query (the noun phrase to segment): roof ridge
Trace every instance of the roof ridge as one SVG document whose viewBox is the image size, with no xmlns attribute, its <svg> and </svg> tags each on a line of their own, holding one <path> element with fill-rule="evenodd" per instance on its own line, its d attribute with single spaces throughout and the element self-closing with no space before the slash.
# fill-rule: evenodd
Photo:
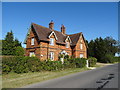
<svg viewBox="0 0 120 90">
<path fill-rule="evenodd" d="M 78 32 L 80 33 L 70 34 L 69 35 L 69 36 L 78 34 L 82 34 L 82 32 Z"/>
<path fill-rule="evenodd" d="M 36 25 L 41 26 L 41 27 L 49 29 L 51 32 L 52 30 L 51 29 L 41 25 L 37 24 L 32 22 L 31 25 L 35 24 Z M 58 31 L 53 29 L 53 31 L 54 31 L 58 32 L 62 34 L 62 32 Z M 64 35 L 67 36 L 67 35 L 68 34 Z"/>
</svg>

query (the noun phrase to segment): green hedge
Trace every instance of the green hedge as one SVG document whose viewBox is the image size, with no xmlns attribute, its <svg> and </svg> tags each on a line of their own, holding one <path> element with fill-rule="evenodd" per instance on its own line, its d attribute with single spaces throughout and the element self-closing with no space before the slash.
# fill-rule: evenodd
<svg viewBox="0 0 120 90">
<path fill-rule="evenodd" d="M 2 72 L 5 73 L 13 72 L 18 73 L 26 73 L 30 71 L 32 72 L 36 71 L 40 71 L 41 70 L 39 66 L 41 65 L 39 64 L 41 64 L 39 59 L 35 57 L 25 57 L 17 56 L 15 57 L 2 57 Z"/>
<path fill-rule="evenodd" d="M 89 67 L 94 67 L 96 65 L 97 59 L 93 57 L 91 57 L 87 59 L 89 64 Z"/>
<path fill-rule="evenodd" d="M 86 59 L 84 58 L 71 58 L 67 60 L 70 64 L 69 63 L 70 66 L 68 67 L 77 68 L 82 68 L 86 66 Z"/>
<path fill-rule="evenodd" d="M 51 71 L 62 70 L 68 68 L 81 68 L 86 66 L 86 59 L 82 58 L 77 58 L 65 59 L 63 65 L 61 61 L 52 61 L 48 60 L 44 61 L 40 61 L 38 58 L 34 57 L 29 57 L 17 56 L 15 57 L 2 57 L 2 70 L 3 74 L 11 72 L 14 72 L 19 74 L 20 73 L 34 72 L 47 71 Z"/>
</svg>

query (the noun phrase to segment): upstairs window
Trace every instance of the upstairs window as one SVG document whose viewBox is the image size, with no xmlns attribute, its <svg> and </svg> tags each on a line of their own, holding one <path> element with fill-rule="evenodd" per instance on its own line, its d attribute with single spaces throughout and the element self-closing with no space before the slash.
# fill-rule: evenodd
<svg viewBox="0 0 120 90">
<path fill-rule="evenodd" d="M 69 48 L 69 42 L 66 42 L 66 48 Z"/>
<path fill-rule="evenodd" d="M 80 44 L 80 49 L 83 49 L 83 44 Z"/>
<path fill-rule="evenodd" d="M 32 38 L 31 41 L 31 45 L 34 45 L 34 38 Z"/>
<path fill-rule="evenodd" d="M 50 38 L 50 45 L 54 45 L 54 38 Z"/>
</svg>

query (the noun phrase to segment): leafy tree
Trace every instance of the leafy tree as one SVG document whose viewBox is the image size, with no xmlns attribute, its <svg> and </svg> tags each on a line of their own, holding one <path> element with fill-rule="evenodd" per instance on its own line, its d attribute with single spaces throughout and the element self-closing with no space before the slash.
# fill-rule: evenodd
<svg viewBox="0 0 120 90">
<path fill-rule="evenodd" d="M 90 56 L 94 57 L 94 41 L 92 39 L 88 45 L 88 56 Z"/>
<path fill-rule="evenodd" d="M 116 40 L 115 40 L 111 37 L 107 37 L 103 39 L 104 38 L 99 37 L 99 38 L 94 39 L 96 40 L 91 40 L 89 44 L 88 42 L 88 56 L 91 57 L 96 57 L 98 60 L 98 62 L 103 62 L 105 59 L 105 57 L 109 56 L 105 54 L 113 55 L 111 56 L 113 57 L 117 51 L 118 47 L 116 46 L 117 42 Z"/>
</svg>

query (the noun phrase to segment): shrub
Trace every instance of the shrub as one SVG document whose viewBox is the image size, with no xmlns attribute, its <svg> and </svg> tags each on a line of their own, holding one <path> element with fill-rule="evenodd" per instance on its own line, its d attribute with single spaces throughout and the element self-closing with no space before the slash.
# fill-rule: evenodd
<svg viewBox="0 0 120 90">
<path fill-rule="evenodd" d="M 64 58 L 64 59 L 68 59 L 69 57 L 69 55 L 65 55 Z"/>
<path fill-rule="evenodd" d="M 114 62 L 114 58 L 113 55 L 109 54 L 107 54 L 104 56 L 103 57 L 101 61 L 103 63 L 113 63 Z"/>
<path fill-rule="evenodd" d="M 18 56 L 24 56 L 24 51 L 23 47 L 19 46 L 18 45 L 15 49 L 15 55 Z"/>
<path fill-rule="evenodd" d="M 120 57 L 113 57 L 114 60 L 112 61 L 116 62 L 120 62 Z"/>
<path fill-rule="evenodd" d="M 42 69 L 41 68 L 41 64 L 39 59 L 35 57 L 26 57 L 20 56 L 22 57 L 19 56 L 15 57 L 11 56 L 13 57 L 3 57 L 2 60 L 2 68 L 3 66 L 2 71 L 4 73 L 14 72 L 17 73 L 23 73 L 32 72 L 41 71 Z"/>
<path fill-rule="evenodd" d="M 44 61 L 42 65 L 43 69 L 43 70 L 50 71 L 62 70 L 63 66 L 63 65 L 61 61 L 54 61 L 46 60 L 48 61 Z"/>
<path fill-rule="evenodd" d="M 75 58 L 75 63 L 77 68 L 82 68 L 86 66 L 86 59 L 84 58 Z"/>
<path fill-rule="evenodd" d="M 84 58 L 72 58 L 68 59 L 68 60 L 70 64 L 70 67 L 75 68 L 81 68 L 86 66 L 86 59 Z"/>
<path fill-rule="evenodd" d="M 93 57 L 89 57 L 91 58 L 88 58 L 88 62 L 90 67 L 94 67 L 96 65 L 97 59 Z"/>
</svg>

